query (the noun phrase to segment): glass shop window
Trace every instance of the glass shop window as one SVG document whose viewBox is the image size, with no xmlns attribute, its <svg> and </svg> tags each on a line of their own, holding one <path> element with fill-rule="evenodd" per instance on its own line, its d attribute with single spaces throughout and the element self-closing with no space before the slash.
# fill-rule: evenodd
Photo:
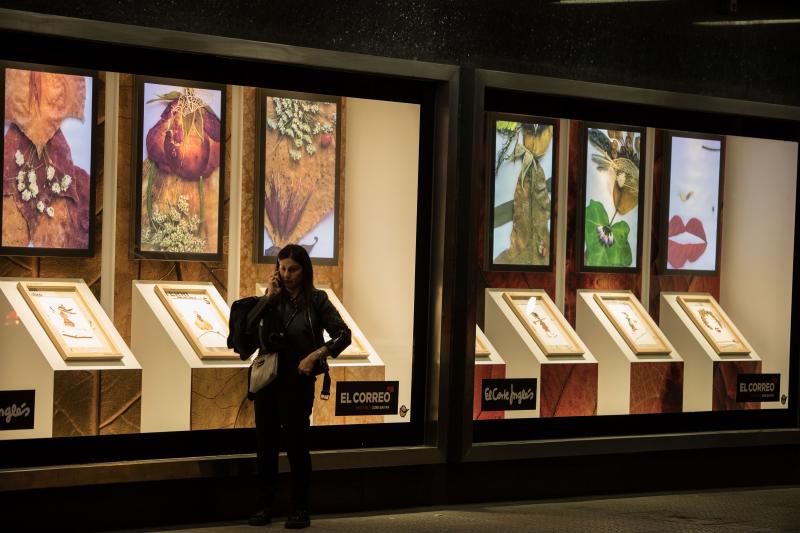
<svg viewBox="0 0 800 533">
<path fill-rule="evenodd" d="M 639 125 L 591 122 L 487 111 L 485 115 L 485 167 L 479 223 L 479 274 L 473 407 L 476 428 L 488 420 L 759 410 L 788 409 L 791 317 L 798 150 L 798 142 L 654 129 Z M 476 432 L 476 440 L 491 439 L 488 432 Z"/>
<path fill-rule="evenodd" d="M 102 112 L 105 74 L 50 66 L 2 63 L 2 86 L 7 104 L 4 126 L 2 241 L 0 245 L 0 346 L 0 439 L 128 434 L 254 427 L 254 409 L 247 397 L 249 360 L 242 361 L 227 345 L 231 301 L 262 293 L 275 267 L 278 249 L 291 242 L 304 246 L 312 258 L 315 285 L 324 290 L 352 331 L 352 343 L 337 359 L 330 359 L 331 399 L 320 399 L 322 377 L 318 378 L 312 423 L 315 427 L 410 422 L 421 113 L 420 104 L 244 87 L 241 108 L 233 109 L 231 85 L 120 74 L 119 124 L 115 242 L 102 242 L 104 117 Z M 101 256 L 113 248 L 116 253 L 111 306 L 102 306 Z M 232 152 L 242 152 L 242 188 L 231 188 Z M 238 264 L 238 294 L 231 294 L 229 269 Z M 242 220 L 230 221 L 230 204 L 240 205 Z M 235 117 L 242 126 L 242 135 L 231 127 Z"/>
</svg>

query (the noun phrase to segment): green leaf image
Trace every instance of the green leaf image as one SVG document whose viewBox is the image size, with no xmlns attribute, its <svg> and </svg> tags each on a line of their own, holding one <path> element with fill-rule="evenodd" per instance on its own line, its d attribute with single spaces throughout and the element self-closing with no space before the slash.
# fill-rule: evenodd
<svg viewBox="0 0 800 533">
<path fill-rule="evenodd" d="M 519 123 L 512 121 L 505 121 L 497 120 L 496 123 L 496 128 L 498 132 L 503 134 L 510 135 L 515 134 Z"/>
<path fill-rule="evenodd" d="M 633 260 L 632 251 L 628 239 L 631 230 L 627 222 L 619 221 L 609 226 L 609 218 L 605 208 L 601 203 L 595 200 L 591 200 L 585 211 L 584 233 L 585 249 L 584 266 L 595 267 L 627 267 L 632 265 Z M 606 232 L 606 242 L 601 237 L 598 228 Z M 610 239 L 607 235 L 610 230 Z"/>
</svg>

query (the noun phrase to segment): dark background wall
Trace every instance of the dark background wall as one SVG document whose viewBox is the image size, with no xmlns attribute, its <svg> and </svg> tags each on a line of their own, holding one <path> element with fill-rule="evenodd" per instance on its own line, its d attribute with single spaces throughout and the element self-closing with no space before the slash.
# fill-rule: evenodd
<svg viewBox="0 0 800 533">
<path fill-rule="evenodd" d="M 731 0 L 671 0 L 609 4 L 562 4 L 553 0 L 326 0 L 298 1 L 193 0 L 83 0 L 79 2 L 56 2 L 52 0 L 0 0 L 0 7 L 51 14 L 301 46 L 408 59 L 414 59 L 572 79 L 800 106 L 800 24 L 729 26 L 698 26 L 698 21 L 800 18 L 800 3 L 795 0 L 737 0 L 735 12 L 730 13 Z"/>
</svg>

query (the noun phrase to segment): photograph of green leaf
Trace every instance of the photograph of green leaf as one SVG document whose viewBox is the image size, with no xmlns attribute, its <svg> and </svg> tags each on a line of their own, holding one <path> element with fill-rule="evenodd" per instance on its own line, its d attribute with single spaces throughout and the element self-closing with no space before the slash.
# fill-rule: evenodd
<svg viewBox="0 0 800 533">
<path fill-rule="evenodd" d="M 555 123 L 534 117 L 495 115 L 490 122 L 494 146 L 492 194 L 489 234 L 490 268 L 522 270 L 547 269 L 551 268 L 553 200 L 553 172 Z"/>
<path fill-rule="evenodd" d="M 586 133 L 586 170 L 584 186 L 583 255 L 582 267 L 598 269 L 638 268 L 638 240 L 640 229 L 639 209 L 642 132 L 633 130 L 604 129 L 589 127 Z"/>
</svg>

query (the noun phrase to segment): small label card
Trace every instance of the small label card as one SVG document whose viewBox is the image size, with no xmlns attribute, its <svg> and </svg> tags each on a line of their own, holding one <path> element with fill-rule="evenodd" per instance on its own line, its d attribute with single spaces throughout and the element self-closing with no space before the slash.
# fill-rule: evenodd
<svg viewBox="0 0 800 533">
<path fill-rule="evenodd" d="M 336 385 L 336 393 L 335 416 L 386 415 L 393 415 L 398 413 L 399 381 L 339 381 Z"/>
<path fill-rule="evenodd" d="M 751 402 L 764 402 L 779 401 L 780 381 L 780 374 L 738 374 L 737 379 L 737 390 L 736 401 L 740 403 Z"/>
<path fill-rule="evenodd" d="M 30 429 L 34 429 L 34 416 L 35 390 L 14 390 L 10 391 L 0 391 L 0 430 L 9 430 Z"/>
<path fill-rule="evenodd" d="M 536 400 L 537 378 L 523 378 L 519 379 L 482 379 L 481 411 L 530 410 L 536 409 Z"/>
</svg>

